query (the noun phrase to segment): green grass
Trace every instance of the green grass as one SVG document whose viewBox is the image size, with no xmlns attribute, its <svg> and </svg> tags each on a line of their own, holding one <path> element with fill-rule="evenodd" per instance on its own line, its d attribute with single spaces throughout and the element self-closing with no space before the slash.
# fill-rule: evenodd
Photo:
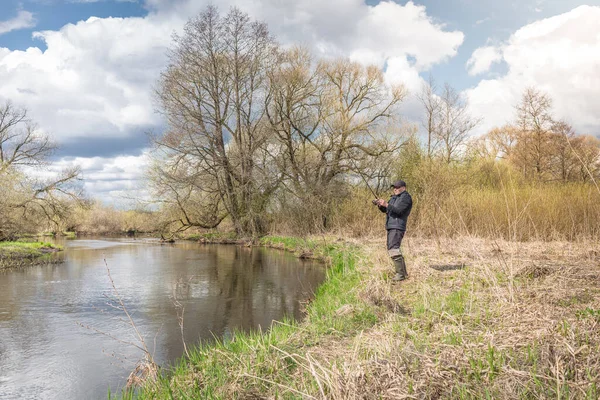
<svg viewBox="0 0 600 400">
<path fill-rule="evenodd" d="M 227 339 L 220 339 L 215 342 L 202 344 L 195 348 L 154 385 L 149 385 L 136 394 L 140 398 L 189 398 L 220 399 L 229 398 L 233 393 L 242 398 L 241 390 L 249 396 L 268 393 L 278 398 L 299 398 L 299 393 L 310 389 L 302 385 L 317 385 L 309 379 L 298 378 L 309 373 L 303 365 L 305 349 L 324 340 L 338 340 L 352 336 L 359 330 L 373 326 L 378 320 L 376 310 L 358 299 L 356 290 L 360 285 L 360 275 L 356 268 L 359 252 L 357 248 L 348 245 L 334 244 L 322 244 L 302 239 L 269 236 L 261 239 L 260 244 L 264 246 L 283 248 L 298 253 L 309 251 L 315 256 L 328 261 L 327 278 L 317 291 L 314 300 L 308 305 L 306 319 L 302 322 L 287 320 L 276 323 L 266 332 L 237 332 Z M 353 311 L 346 313 L 337 312 L 343 306 Z M 123 398 L 131 398 L 132 393 L 124 393 Z M 310 391 L 319 390 L 316 386 Z"/>
<path fill-rule="evenodd" d="M 56 246 L 50 243 L 46 242 L 15 241 L 11 242 L 6 241 L 4 242 L 0 242 L 0 268 L 13 268 L 25 266 L 33 264 L 40 260 L 48 257 L 50 252 L 51 253 L 62 250 L 61 246 Z"/>
<path fill-rule="evenodd" d="M 587 307 L 586 309 L 582 310 L 576 312 L 576 316 L 581 319 L 590 318 L 594 319 L 599 322 L 600 322 L 600 309 L 595 309 Z"/>
<path fill-rule="evenodd" d="M 7 255 L 13 254 L 34 255 L 32 256 L 44 254 L 39 250 L 48 249 L 61 249 L 60 246 L 56 246 L 51 243 L 47 242 L 33 242 L 16 241 L 12 242 L 0 242 L 0 253 Z"/>
</svg>

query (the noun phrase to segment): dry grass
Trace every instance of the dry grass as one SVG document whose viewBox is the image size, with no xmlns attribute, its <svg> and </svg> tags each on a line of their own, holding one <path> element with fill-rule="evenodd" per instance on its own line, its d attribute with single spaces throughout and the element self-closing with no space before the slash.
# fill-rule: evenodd
<svg viewBox="0 0 600 400">
<path fill-rule="evenodd" d="M 300 362 L 318 383 L 321 392 L 311 394 L 318 398 L 342 399 L 457 398 L 597 398 L 600 369 L 600 319 L 591 310 L 600 310 L 600 266 L 589 244 L 555 243 L 516 243 L 465 238 L 456 240 L 435 240 L 409 239 L 405 244 L 411 278 L 400 286 L 391 284 L 388 279 L 392 269 L 381 240 L 365 243 L 371 264 L 360 292 L 363 299 L 379 308 L 380 323 L 344 342 L 328 343 L 310 350 L 311 355 Z"/>
<path fill-rule="evenodd" d="M 386 279 L 392 269 L 381 240 L 364 243 L 372 263 L 360 293 L 364 300 L 380 307 L 380 323 L 354 336 L 352 344 L 311 350 L 314 356 L 312 369 L 327 370 L 326 395 L 317 397 L 335 399 L 422 398 L 597 398 L 600 381 L 600 316 L 600 262 L 590 243 L 518 243 L 467 238 L 437 241 L 411 238 L 404 245 L 409 267 L 410 280 L 395 286 Z"/>
<path fill-rule="evenodd" d="M 158 367 L 154 360 L 146 354 L 143 358 L 136 363 L 135 367 L 128 377 L 126 383 L 126 388 L 133 388 L 144 385 L 144 384 L 153 383 L 158 379 L 159 371 Z"/>
<path fill-rule="evenodd" d="M 425 193 L 409 188 L 413 198 L 413 208 L 409 221 L 410 231 L 424 237 L 452 237 L 473 236 L 492 239 L 501 238 L 513 241 L 577 241 L 594 240 L 600 236 L 600 192 L 592 185 L 576 183 L 566 184 L 519 184 L 509 181 L 501 188 L 480 187 L 473 184 L 464 184 L 442 189 L 427 186 Z M 335 232 L 345 237 L 367 237 L 380 235 L 384 216 L 378 209 L 371 204 L 372 195 L 364 190 L 357 189 L 340 201 L 334 209 L 327 232 Z M 307 213 L 277 218 L 273 228 L 277 231 L 292 235 L 319 234 L 318 230 L 305 228 L 306 224 L 312 228 L 316 224 L 307 222 Z M 390 193 L 384 192 L 381 196 L 388 199 Z"/>
</svg>

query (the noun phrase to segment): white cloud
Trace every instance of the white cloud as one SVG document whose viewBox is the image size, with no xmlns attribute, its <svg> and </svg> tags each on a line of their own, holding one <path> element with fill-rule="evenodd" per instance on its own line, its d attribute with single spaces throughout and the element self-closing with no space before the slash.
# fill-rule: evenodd
<svg viewBox="0 0 600 400">
<path fill-rule="evenodd" d="M 16 30 L 34 27 L 36 25 L 36 21 L 32 13 L 27 11 L 22 10 L 18 12 L 17 16 L 11 19 L 4 21 L 0 21 L 0 35 L 6 33 Z"/>
<path fill-rule="evenodd" d="M 528 86 L 533 86 L 548 93 L 554 101 L 554 110 L 556 115 L 569 121 L 579 133 L 597 134 L 600 130 L 600 41 L 600 7 L 582 6 L 569 12 L 550 18 L 537 21 L 520 29 L 499 49 L 508 67 L 508 72 L 500 78 L 482 81 L 474 88 L 467 91 L 473 114 L 485 116 L 485 120 L 479 130 L 483 133 L 492 127 L 504 124 L 514 119 L 514 107 L 518 102 L 523 91 Z"/>
<path fill-rule="evenodd" d="M 484 46 L 476 49 L 468 61 L 466 65 L 468 70 L 469 75 L 473 76 L 481 74 L 488 71 L 494 63 L 498 62 L 502 60 L 502 54 L 501 49 L 493 46 Z"/>
<path fill-rule="evenodd" d="M 38 172 L 38 175 L 52 176 L 67 168 L 77 166 L 81 168 L 85 191 L 107 204 L 112 204 L 116 206 L 123 206 L 130 205 L 132 199 L 144 200 L 149 198 L 149 193 L 144 184 L 144 172 L 149 162 L 148 152 L 144 152 L 141 156 L 120 156 L 108 158 L 104 157 L 78 157 L 59 160 L 43 173 Z"/>
<path fill-rule="evenodd" d="M 127 135 L 133 127 L 157 124 L 151 97 L 152 85 L 165 63 L 165 54 L 173 27 L 167 23 L 148 16 L 148 18 L 93 18 L 73 24 L 68 24 L 58 31 L 46 31 L 34 33 L 35 37 L 46 42 L 47 50 L 42 51 L 38 48 L 30 48 L 25 51 L 10 51 L 0 48 L 0 98 L 9 99 L 28 108 L 32 116 L 44 130 L 49 131 L 60 141 L 76 137 Z"/>
<path fill-rule="evenodd" d="M 385 75 L 386 81 L 392 84 L 404 84 L 410 93 L 417 93 L 421 88 L 422 82 L 417 69 L 411 66 L 406 57 L 398 56 L 400 57 L 393 57 L 388 59 Z"/>
</svg>

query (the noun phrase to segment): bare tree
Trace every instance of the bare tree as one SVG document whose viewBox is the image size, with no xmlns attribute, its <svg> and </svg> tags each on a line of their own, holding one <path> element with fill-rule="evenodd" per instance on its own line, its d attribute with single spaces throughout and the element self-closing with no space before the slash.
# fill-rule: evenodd
<svg viewBox="0 0 600 400">
<path fill-rule="evenodd" d="M 187 182 L 190 195 L 192 191 L 206 193 L 196 198 L 214 202 L 214 194 L 218 195 L 238 234 L 258 234 L 263 230 L 261 215 L 266 203 L 263 199 L 274 188 L 268 183 L 257 179 L 261 166 L 256 164 L 259 154 L 267 139 L 267 132 L 264 120 L 264 100 L 268 91 L 266 73 L 275 60 L 277 46 L 264 23 L 251 22 L 248 15 L 233 7 L 225 17 L 220 16 L 216 8 L 210 5 L 204 12 L 188 21 L 181 36 L 175 36 L 175 46 L 170 53 L 170 64 L 159 80 L 157 95 L 162 111 L 170 127 L 164 136 L 155 140 L 157 148 L 161 153 L 161 161 L 165 163 L 165 172 L 156 184 L 161 184 L 173 176 L 178 185 Z M 217 225 L 222 218 L 216 218 L 211 225 Z"/>
<path fill-rule="evenodd" d="M 448 163 L 454 160 L 461 147 L 464 146 L 472 129 L 480 123 L 481 119 L 472 117 L 468 111 L 468 104 L 453 87 L 446 83 L 443 91 L 440 97 L 440 110 L 439 124 L 435 133 L 438 139 L 443 144 L 444 159 Z"/>
<path fill-rule="evenodd" d="M 333 202 L 336 184 L 345 174 L 356 173 L 374 178 L 377 173 L 372 167 L 377 164 L 381 157 L 398 149 L 401 138 L 389 129 L 389 122 L 396 117 L 396 107 L 407 94 L 402 86 L 390 87 L 384 84 L 382 71 L 375 67 L 366 67 L 345 59 L 315 62 L 306 49 L 295 48 L 282 55 L 280 64 L 271 75 L 271 88 L 267 110 L 268 120 L 277 140 L 272 153 L 285 177 L 283 181 L 289 192 L 300 198 L 302 205 L 310 206 L 311 212 L 321 213 L 322 224 L 326 227 L 329 205 Z"/>
<path fill-rule="evenodd" d="M 576 137 L 575 132 L 570 125 L 563 121 L 553 123 L 551 139 L 553 143 L 551 150 L 552 154 L 551 165 L 551 173 L 555 178 L 565 182 L 573 180 L 577 169 L 577 161 L 573 151 L 573 147 L 578 145 L 579 140 Z"/>
<path fill-rule="evenodd" d="M 428 81 L 423 84 L 421 92 L 417 94 L 417 97 L 423 106 L 425 111 L 425 115 L 422 124 L 426 131 L 427 135 L 427 156 L 430 160 L 436 149 L 438 144 L 438 137 L 437 133 L 439 129 L 442 107 L 441 100 L 437 94 L 437 87 L 434 78 L 430 74 Z"/>
<path fill-rule="evenodd" d="M 48 156 L 54 151 L 56 147 L 50 140 L 48 135 L 41 133 L 28 117 L 27 109 L 16 107 L 12 102 L 8 101 L 0 105 L 0 174 L 12 167 L 33 166 L 39 166 L 46 162 Z"/>
<path fill-rule="evenodd" d="M 551 165 L 552 168 L 551 173 L 554 179 L 565 182 L 570 181 L 586 181 L 597 178 L 600 167 L 600 141 L 596 138 L 589 136 L 577 135 L 572 126 L 564 121 L 556 121 L 552 126 L 552 141 L 551 154 L 552 158 Z"/>
<path fill-rule="evenodd" d="M 210 177 L 194 175 L 190 173 L 191 166 L 184 162 L 172 163 L 170 159 L 165 163 L 155 162 L 149 172 L 149 177 L 159 204 L 162 206 L 160 215 L 161 219 L 158 224 L 162 231 L 172 235 L 186 230 L 193 227 L 208 229 L 218 226 L 228 214 L 222 204 L 221 196 L 215 184 L 211 186 Z"/>
<path fill-rule="evenodd" d="M 495 128 L 490 131 L 487 136 L 492 144 L 496 150 L 496 157 L 503 159 L 507 159 L 511 157 L 513 153 L 513 151 L 518 139 L 518 130 L 514 126 L 506 125 L 500 128 Z"/>
<path fill-rule="evenodd" d="M 511 125 L 505 125 L 499 128 L 494 128 L 484 135 L 480 137 L 474 138 L 470 141 L 469 147 L 470 153 L 472 157 L 490 159 L 494 160 L 499 159 L 507 160 L 512 156 L 514 148 L 517 143 L 518 133 L 518 129 Z"/>
<path fill-rule="evenodd" d="M 306 49 L 295 48 L 281 54 L 279 64 L 270 74 L 270 90 L 267 102 L 268 106 L 266 110 L 269 122 L 276 139 L 271 150 L 274 159 L 286 178 L 283 183 L 291 185 L 290 191 L 297 193 L 303 193 L 305 189 L 312 190 L 316 183 L 312 177 L 315 165 L 321 158 L 319 154 L 319 147 L 315 140 L 318 135 L 324 116 L 322 92 L 324 85 L 323 79 L 317 72 L 310 54 Z"/>
<path fill-rule="evenodd" d="M 3 200 L 0 205 L 0 241 L 9 238 L 16 234 L 40 225 L 43 220 L 53 228 L 58 227 L 67 217 L 73 200 L 78 201 L 83 197 L 82 188 L 77 184 L 80 174 L 79 168 L 73 168 L 63 171 L 55 178 L 41 179 L 28 176 L 23 167 L 33 168 L 48 164 L 48 158 L 56 148 L 47 134 L 42 133 L 28 117 L 27 110 L 14 106 L 10 101 L 0 105 L 0 177 Z"/>
<path fill-rule="evenodd" d="M 574 141 L 572 148 L 573 154 L 578 162 L 579 170 L 579 176 L 582 181 L 594 183 L 597 186 L 600 179 L 600 139 L 596 137 L 588 135 L 583 136 L 578 136 Z"/>
<path fill-rule="evenodd" d="M 366 67 L 346 59 L 342 59 L 331 62 L 322 62 L 319 67 L 319 71 L 322 75 L 326 85 L 323 94 L 324 118 L 319 137 L 321 158 L 328 160 L 319 166 L 322 176 L 321 183 L 325 185 L 335 176 L 352 168 L 352 160 L 362 161 L 370 157 L 372 161 L 384 154 L 388 154 L 398 149 L 402 138 L 387 129 L 391 120 L 400 125 L 396 107 L 403 101 L 407 93 L 403 85 L 388 86 L 384 83 L 383 72 L 375 66 Z"/>
<path fill-rule="evenodd" d="M 461 148 L 465 146 L 470 132 L 480 123 L 481 119 L 472 117 L 468 111 L 468 104 L 454 88 L 447 83 L 444 86 L 442 92 L 438 94 L 438 88 L 432 76 L 430 76 L 428 82 L 424 83 L 421 91 L 417 96 L 424 109 L 424 118 L 422 124 L 427 134 L 427 156 L 430 160 L 436 153 L 441 152 L 443 160 L 449 163 L 453 161 Z"/>
<path fill-rule="evenodd" d="M 77 167 L 62 170 L 57 176 L 46 179 L 25 178 L 19 182 L 21 192 L 27 194 L 21 201 L 11 204 L 12 208 L 20 213 L 22 218 L 26 220 L 30 220 L 32 224 L 40 226 L 41 221 L 45 221 L 46 227 L 55 232 L 60 230 L 60 228 L 68 218 L 75 204 L 82 204 L 84 196 L 83 190 L 80 184 L 80 169 Z"/>
<path fill-rule="evenodd" d="M 519 136 L 518 145 L 515 149 L 515 162 L 521 169 L 526 176 L 534 177 L 538 179 L 546 179 L 552 167 L 552 150 L 553 144 L 552 129 L 554 122 L 551 114 L 552 102 L 549 96 L 531 87 L 525 90 L 519 103 L 516 108 L 517 112 L 517 116 L 516 125 L 519 130 Z"/>
</svg>

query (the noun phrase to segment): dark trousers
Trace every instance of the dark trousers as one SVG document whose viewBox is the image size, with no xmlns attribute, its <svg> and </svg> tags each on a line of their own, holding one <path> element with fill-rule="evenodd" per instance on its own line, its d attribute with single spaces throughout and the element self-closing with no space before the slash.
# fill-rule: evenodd
<svg viewBox="0 0 600 400">
<path fill-rule="evenodd" d="M 401 243 L 405 232 L 397 229 L 390 229 L 388 230 L 387 231 L 387 247 L 388 251 L 394 249 L 400 249 Z"/>
</svg>

